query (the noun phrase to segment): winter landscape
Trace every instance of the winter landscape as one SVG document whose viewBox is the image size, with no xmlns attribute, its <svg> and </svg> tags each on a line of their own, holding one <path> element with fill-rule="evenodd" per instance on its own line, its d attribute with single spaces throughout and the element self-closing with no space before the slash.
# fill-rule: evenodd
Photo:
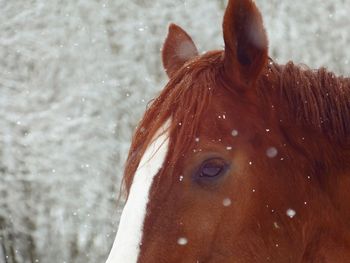
<svg viewBox="0 0 350 263">
<path fill-rule="evenodd" d="M 118 202 L 124 165 L 133 131 L 149 102 L 165 85 L 167 78 L 162 67 L 160 52 L 170 21 L 179 24 L 191 34 L 201 52 L 223 48 L 221 21 L 227 0 L 202 1 L 198 0 L 79 0 L 75 1 L 41 0 L 0 0 L 0 206 L 0 263 L 30 263 L 34 262 L 67 263 L 105 262 L 114 239 L 124 199 Z M 316 68 L 324 66 L 338 74 L 350 75 L 350 0 L 319 1 L 315 0 L 255 0 L 262 12 L 270 41 L 270 56 L 280 64 L 290 60 Z"/>
</svg>

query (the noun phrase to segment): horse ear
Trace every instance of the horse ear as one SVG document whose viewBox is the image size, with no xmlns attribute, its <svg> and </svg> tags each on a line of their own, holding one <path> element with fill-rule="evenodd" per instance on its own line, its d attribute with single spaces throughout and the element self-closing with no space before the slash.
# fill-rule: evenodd
<svg viewBox="0 0 350 263">
<path fill-rule="evenodd" d="M 268 42 L 261 15 L 258 9 L 252 0 L 229 0 L 229 2 L 225 12 L 223 24 L 223 30 L 225 46 L 224 63 L 225 74 L 233 81 L 242 83 L 249 85 L 254 82 L 255 82 L 268 60 Z"/>
<path fill-rule="evenodd" d="M 162 55 L 163 65 L 166 72 L 170 79 L 189 59 L 190 59 L 198 55 L 197 49 L 193 41 L 189 35 L 180 27 L 172 23 L 169 27 L 168 35 L 163 46 Z"/>
</svg>

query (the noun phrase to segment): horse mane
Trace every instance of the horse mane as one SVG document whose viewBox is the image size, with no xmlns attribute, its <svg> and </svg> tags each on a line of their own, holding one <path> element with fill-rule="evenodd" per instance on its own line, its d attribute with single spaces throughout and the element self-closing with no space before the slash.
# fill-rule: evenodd
<svg viewBox="0 0 350 263">
<path fill-rule="evenodd" d="M 123 180 L 123 185 L 128 196 L 134 174 L 143 155 L 154 135 L 168 119 L 172 119 L 168 132 L 170 141 L 169 146 L 171 150 L 166 157 L 165 163 L 168 168 L 175 165 L 177 158 L 184 156 L 187 149 L 193 145 L 199 123 L 206 109 L 210 103 L 213 92 L 219 83 L 224 83 L 222 79 L 223 51 L 214 51 L 195 58 L 185 64 L 168 83 L 146 111 L 134 134 L 126 163 Z M 323 68 L 315 71 L 297 66 L 290 62 L 285 65 L 279 65 L 271 60 L 256 84 L 257 91 L 261 99 L 268 103 L 275 101 L 279 102 L 280 116 L 290 116 L 289 121 L 295 121 L 301 125 L 312 126 L 333 140 L 340 142 L 348 139 L 350 132 L 350 79 L 337 76 Z"/>
<path fill-rule="evenodd" d="M 287 116 L 296 124 L 315 128 L 334 142 L 344 144 L 348 141 L 350 133 L 350 78 L 339 77 L 323 68 L 312 70 L 304 66 L 298 66 L 291 62 L 281 66 L 271 61 L 267 68 L 267 73 L 263 75 L 258 86 L 260 95 L 270 101 L 272 96 L 277 96 L 277 99 L 280 103 L 279 111 L 281 111 L 280 116 Z M 271 83 L 274 83 L 271 87 Z"/>
</svg>

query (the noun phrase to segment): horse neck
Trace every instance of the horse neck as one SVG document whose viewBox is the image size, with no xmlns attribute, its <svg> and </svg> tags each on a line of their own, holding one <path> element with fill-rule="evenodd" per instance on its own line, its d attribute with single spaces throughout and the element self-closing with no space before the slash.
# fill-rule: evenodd
<svg viewBox="0 0 350 263">
<path fill-rule="evenodd" d="M 291 160 L 291 164 L 302 173 L 304 168 L 300 168 L 303 162 L 309 164 L 309 173 L 315 177 L 324 193 L 328 193 L 329 203 L 337 204 L 337 213 L 350 223 L 350 203 L 343 200 L 350 200 L 350 98 L 350 79 L 336 76 L 323 69 L 317 71 L 305 70 L 290 63 L 284 66 L 270 65 L 258 89 L 265 102 L 263 111 L 269 114 L 270 123 L 274 122 L 279 133 L 281 144 L 285 146 Z"/>
<path fill-rule="evenodd" d="M 285 161 L 285 167 L 293 168 L 293 174 L 298 174 L 304 178 L 311 178 L 314 182 L 313 186 L 317 194 L 313 195 L 313 198 L 322 198 L 316 203 L 321 205 L 313 210 L 316 216 L 322 209 L 327 213 L 324 217 L 339 223 L 331 228 L 339 228 L 339 235 L 343 235 L 341 229 L 350 229 L 350 203 L 346 200 L 350 200 L 350 82 L 350 78 L 337 77 L 333 74 L 327 72 L 323 69 L 316 71 L 304 70 L 290 63 L 284 66 L 270 65 L 258 86 L 259 95 L 264 101 L 261 111 L 268 123 L 274 123 L 278 139 L 288 156 Z M 350 241 L 350 232 L 345 230 L 343 239 Z"/>
</svg>

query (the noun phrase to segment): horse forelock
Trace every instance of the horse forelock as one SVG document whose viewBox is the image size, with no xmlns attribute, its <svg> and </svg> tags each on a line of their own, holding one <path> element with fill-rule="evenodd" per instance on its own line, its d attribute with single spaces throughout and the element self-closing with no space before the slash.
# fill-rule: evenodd
<svg viewBox="0 0 350 263">
<path fill-rule="evenodd" d="M 155 99 L 146 111 L 133 136 L 132 143 L 129 152 L 124 172 L 123 183 L 127 196 L 132 183 L 133 177 L 142 156 L 157 130 L 169 119 L 171 119 L 171 123 L 167 131 L 170 140 L 169 145 L 169 151 L 166 157 L 164 164 L 170 166 L 174 165 L 179 158 L 183 157 L 187 149 L 194 143 L 193 139 L 196 135 L 200 121 L 210 102 L 213 91 L 217 85 L 215 85 L 216 79 L 222 65 L 222 51 L 209 53 L 186 63 L 168 83 L 157 98 Z"/>
</svg>

